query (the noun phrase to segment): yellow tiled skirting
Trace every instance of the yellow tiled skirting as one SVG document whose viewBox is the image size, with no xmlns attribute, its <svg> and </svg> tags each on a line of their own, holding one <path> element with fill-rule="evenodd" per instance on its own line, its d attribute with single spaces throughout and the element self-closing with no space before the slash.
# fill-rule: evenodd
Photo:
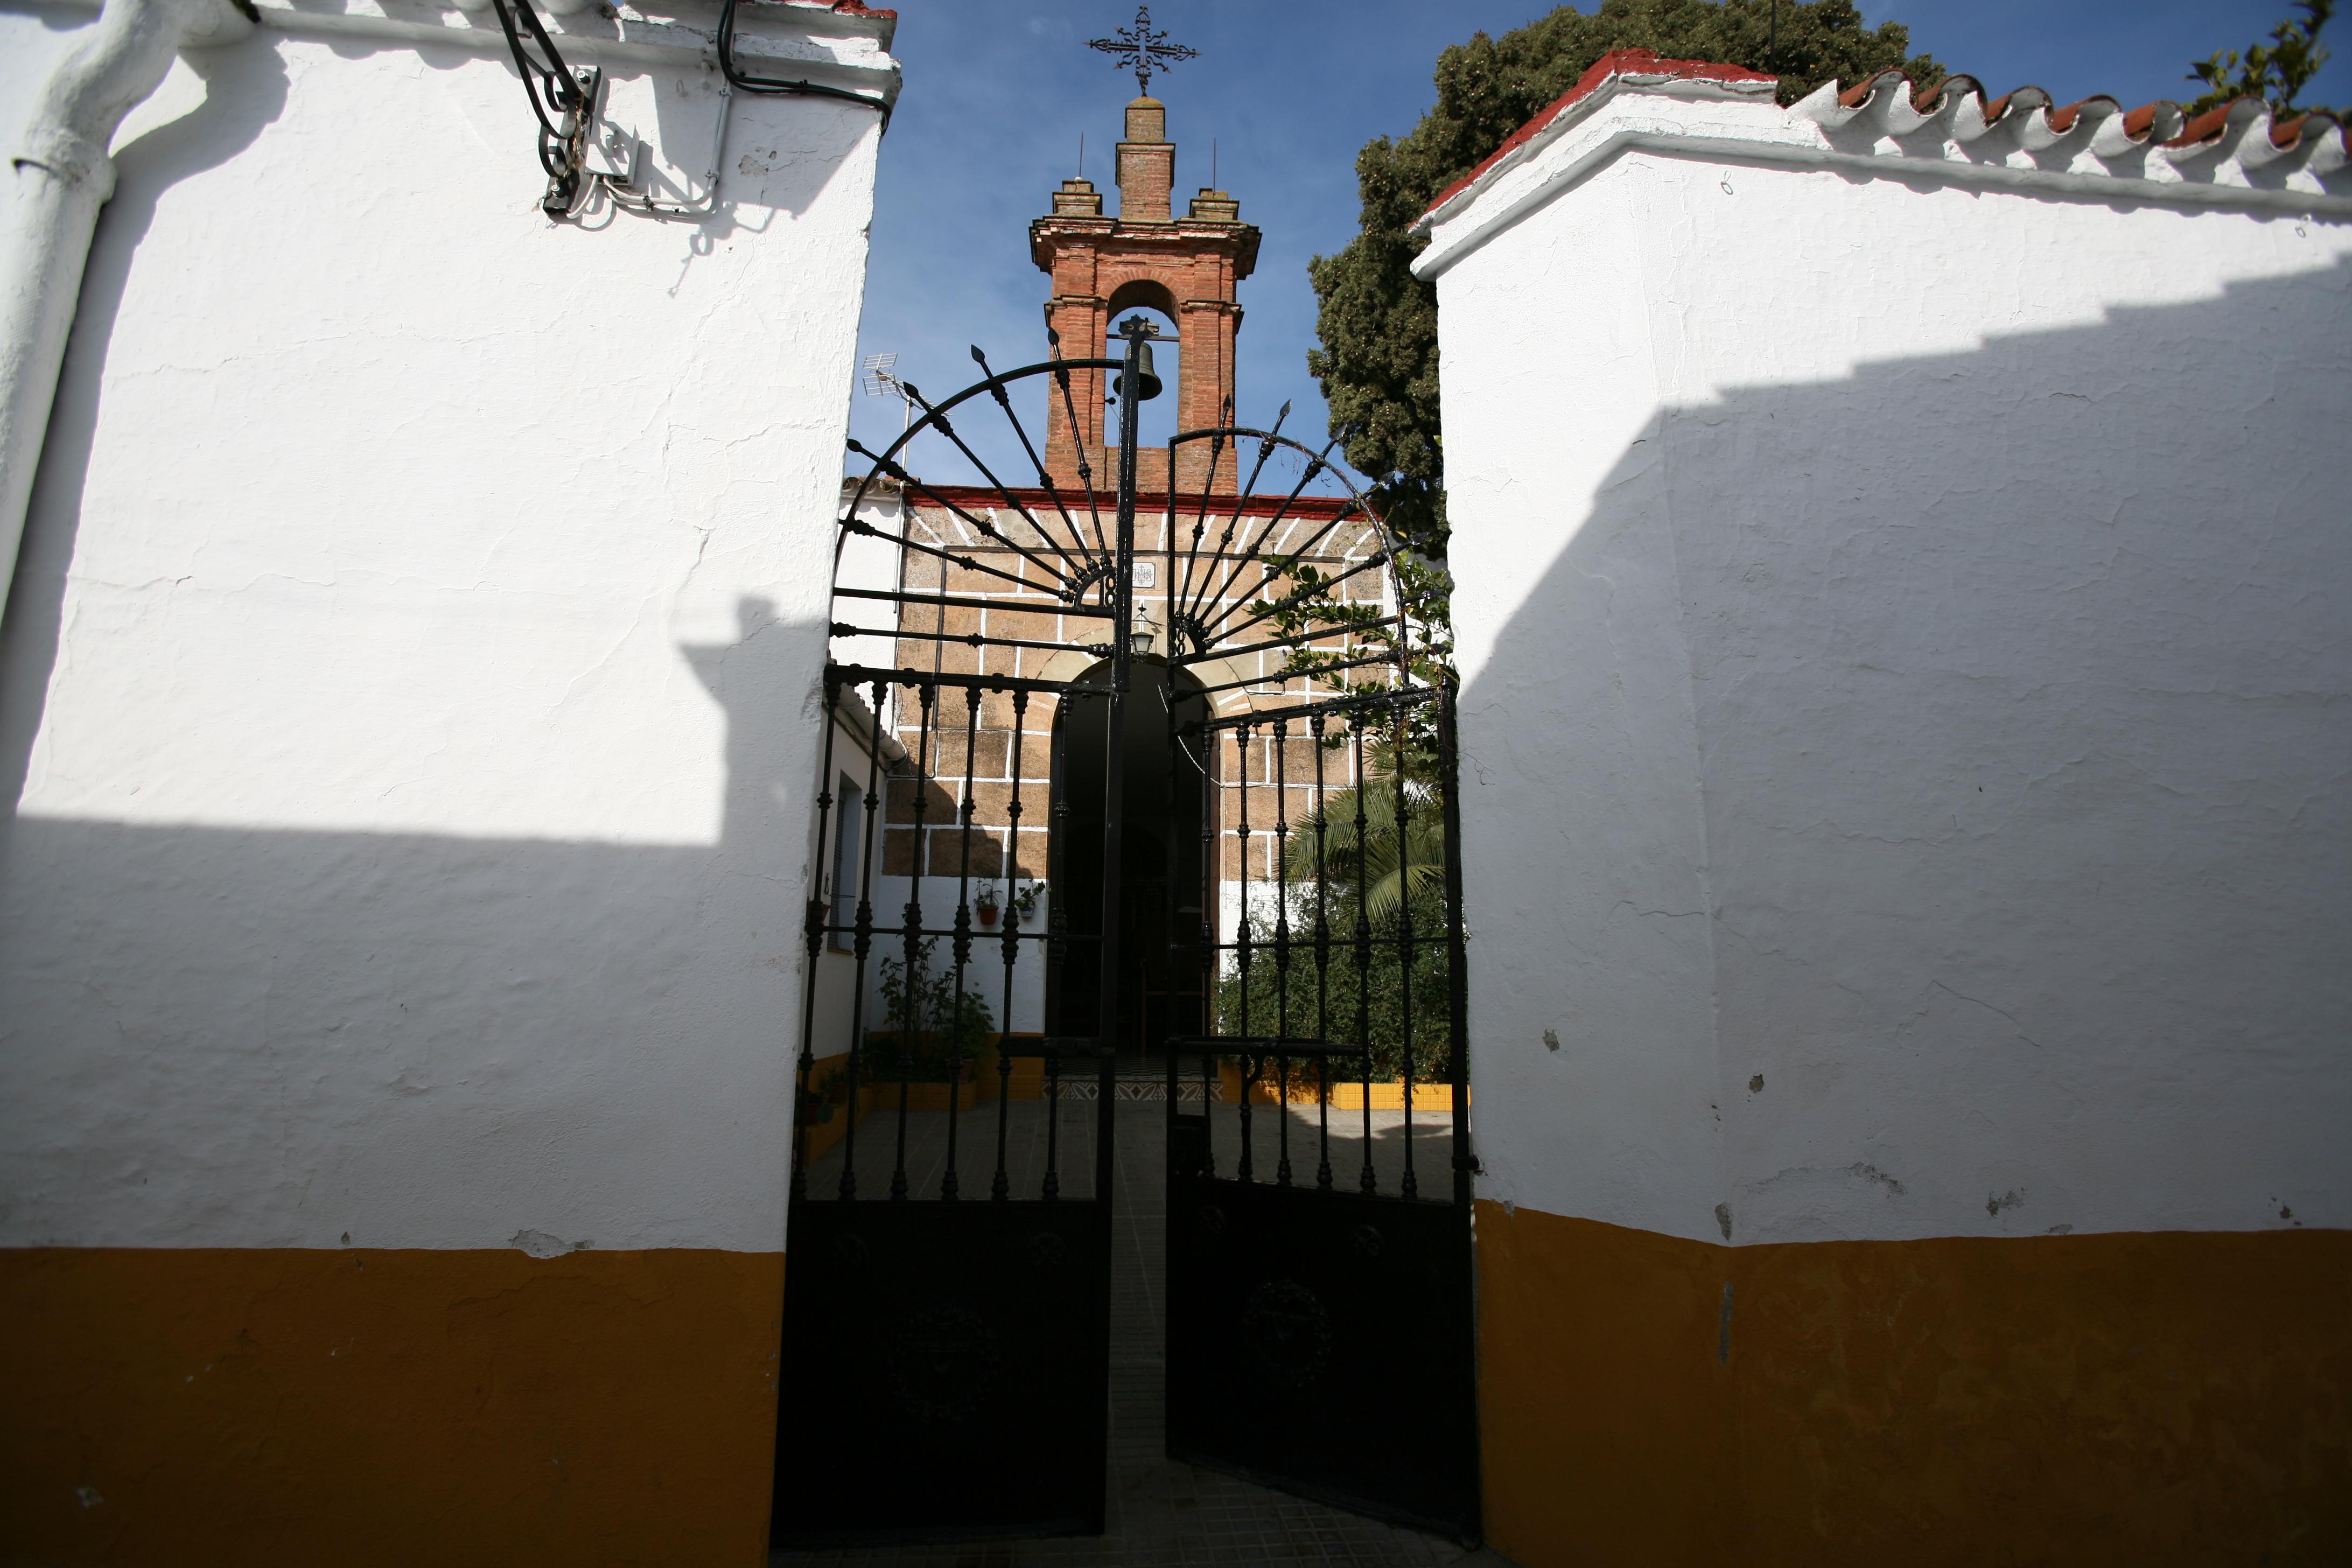
<svg viewBox="0 0 2352 1568">
<path fill-rule="evenodd" d="M 7 1346 L 0 1372 L 0 1562 L 192 1568 L 315 1564 L 351 1568 L 567 1563 L 764 1564 L 783 1257 L 706 1250 L 586 1251 L 538 1260 L 518 1250 L 60 1249 L 0 1250 L 0 1312 Z"/>
<path fill-rule="evenodd" d="M 1481 1201 L 1477 1207 L 1481 1423 L 1488 1534 L 1498 1551 L 1527 1568 L 1594 1564 L 2347 1563 L 2352 1555 L 2352 1232 L 2156 1233 L 1720 1247 Z"/>
</svg>

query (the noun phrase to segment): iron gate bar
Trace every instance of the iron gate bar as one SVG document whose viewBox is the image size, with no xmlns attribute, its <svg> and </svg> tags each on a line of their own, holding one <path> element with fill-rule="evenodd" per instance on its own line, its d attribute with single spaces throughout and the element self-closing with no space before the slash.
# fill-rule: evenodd
<svg viewBox="0 0 2352 1568">
<path fill-rule="evenodd" d="M 1187 441 L 1232 434 L 1237 437 L 1255 437 L 1261 440 L 1261 449 L 1248 486 L 1241 494 L 1252 492 L 1278 441 L 1273 433 L 1228 426 L 1219 429 L 1181 433 L 1170 441 L 1171 452 Z M 1328 468 L 1327 457 L 1336 439 L 1311 459 L 1297 483 L 1268 517 L 1258 539 L 1261 545 L 1310 482 Z M 1224 559 L 1244 514 L 1236 495 L 1236 506 L 1228 518 L 1216 553 L 1216 559 Z M 1184 613 L 1194 617 L 1208 601 L 1204 574 L 1201 595 L 1188 598 Z M 1233 562 L 1232 574 L 1237 574 L 1240 566 L 1256 556 L 1256 547 L 1246 547 Z M 1229 591 L 1234 576 L 1230 574 L 1216 593 L 1220 599 Z"/>
<path fill-rule="evenodd" d="M 1105 689 L 1081 681 L 1055 681 L 993 675 L 968 675 L 956 672 L 923 674 L 906 668 L 892 670 L 860 665 L 830 666 L 845 677 L 855 677 L 861 683 L 912 688 L 920 685 L 959 688 L 987 691 L 1088 695 L 1098 694 Z"/>
<path fill-rule="evenodd" d="M 1001 937 L 1002 973 L 1001 997 L 1003 1030 L 999 1038 L 999 1080 L 996 1163 L 991 1184 L 991 1202 L 1009 1201 L 1010 1187 L 1005 1166 L 1010 1110 L 1012 1055 L 1005 1047 L 1013 1020 L 1013 977 L 1019 952 L 1019 915 L 1006 919 Z M 1003 864 L 1010 874 L 1018 872 L 1020 820 L 1023 815 L 1022 786 L 1026 710 L 1029 695 L 1024 689 L 1013 695 L 1014 724 L 1008 754 L 1012 784 L 1008 807 L 1007 846 Z"/>
<path fill-rule="evenodd" d="M 1265 609 L 1224 629 L 1224 635 L 1231 636 L 1294 607 L 1309 598 L 1364 572 L 1389 565 L 1389 555 L 1383 550 L 1342 572 L 1311 585 L 1303 585 L 1269 605 Z M 1200 635 L 1204 637 L 1220 626 L 1242 604 L 1237 600 L 1234 606 L 1202 627 Z M 1261 589 L 1279 574 L 1270 570 L 1258 585 Z"/>
<path fill-rule="evenodd" d="M 869 523 L 853 519 L 840 524 L 845 532 L 876 539 L 973 571 L 995 576 L 1025 588 L 1034 586 L 1023 577 L 983 563 L 971 556 L 958 555 L 943 548 L 899 539 Z"/>
<path fill-rule="evenodd" d="M 815 987 L 804 984 L 800 1053 L 796 1065 L 789 1197 L 796 1201 L 805 1196 L 808 1079 L 814 1063 Z M 833 760 L 841 681 L 829 673 L 824 683 L 824 730 L 822 748 L 816 841 L 821 864 L 830 811 L 835 804 Z M 831 911 L 814 885 L 804 912 L 804 961 L 809 973 L 814 973 L 825 935 L 831 929 Z M 877 714 L 872 752 L 881 751 Z"/>
<path fill-rule="evenodd" d="M 1364 764 L 1364 710 L 1359 710 L 1349 713 L 1354 778 L 1357 910 L 1353 933 L 1352 955 L 1357 972 L 1358 1005 L 1357 1037 L 1369 1043 L 1370 984 L 1371 936 L 1369 916 L 1368 818 L 1365 807 L 1370 776 Z M 1371 1061 L 1369 1050 L 1364 1058 L 1362 1087 L 1362 1158 L 1358 1189 L 1368 1196 L 1377 1191 L 1377 1181 L 1371 1156 Z"/>
<path fill-rule="evenodd" d="M 1252 653 L 1297 647 L 1302 640 L 1312 641 L 1328 637 L 1348 636 L 1404 625 L 1404 616 L 1395 616 L 1367 623 L 1326 622 L 1330 629 L 1318 632 L 1297 634 L 1237 647 L 1220 647 L 1211 651 L 1185 655 L 1168 661 L 1173 666 L 1182 668 L 1217 658 L 1230 658 Z"/>
<path fill-rule="evenodd" d="M 1368 1047 L 1317 1038 L 1255 1036 L 1191 1036 L 1169 1037 L 1160 1044 L 1160 1051 L 1181 1055 L 1202 1051 L 1230 1055 L 1270 1055 L 1283 1053 L 1302 1056 L 1355 1056 L 1363 1054 Z"/>
<path fill-rule="evenodd" d="M 878 791 L 880 753 L 878 726 L 888 683 L 877 679 L 872 684 L 872 710 L 877 718 L 877 736 L 868 750 L 867 784 L 864 802 L 860 889 L 853 923 L 853 953 L 856 963 L 850 1040 L 845 1065 L 849 1118 L 845 1130 L 845 1156 L 837 1196 L 844 1202 L 855 1196 L 857 1082 L 861 1059 L 866 974 L 874 932 L 872 896 L 877 827 L 886 811 L 874 809 Z M 799 1096 L 804 1099 L 809 1090 L 808 1079 L 814 1066 L 812 1042 L 804 1041 L 800 1068 Z M 808 984 L 814 990 L 814 972 Z"/>
<path fill-rule="evenodd" d="M 925 970 L 922 952 L 921 879 L 929 844 L 926 827 L 929 800 L 930 725 L 935 707 L 936 689 L 928 682 L 915 685 L 919 716 L 915 786 L 912 792 L 915 855 L 912 859 L 908 900 L 902 918 L 902 943 L 905 981 L 910 1001 L 919 977 Z M 893 1202 L 904 1202 L 908 1195 L 905 1159 L 911 1083 L 911 1045 L 906 1038 L 908 1017 L 901 1016 L 901 1042 L 896 1053 L 899 1067 L 899 1089 L 890 1196 Z M 958 1019 L 950 1015 L 950 1058 L 959 1054 L 960 1041 L 954 1030 Z M 961 994 L 953 1004 L 961 1008 Z"/>
<path fill-rule="evenodd" d="M 940 411 L 951 410 L 990 388 L 992 382 L 1008 384 L 1041 374 L 1052 374 L 1066 384 L 1067 371 L 1077 369 L 1120 369 L 1126 362 L 1119 358 L 1064 359 L 1056 357 L 1001 374 L 969 387 L 932 406 Z M 876 461 L 893 460 L 914 437 L 929 426 L 929 418 L 913 424 L 878 455 L 869 453 L 866 447 L 853 444 L 850 449 L 877 458 Z M 848 510 L 862 502 L 875 475 L 870 471 L 854 496 Z M 1049 331 L 1049 340 L 1058 336 Z"/>
<path fill-rule="evenodd" d="M 969 352 L 988 377 L 987 386 L 1015 433 L 1037 477 L 1082 555 L 1086 553 L 1085 541 L 1058 490 L 1012 404 L 1003 383 L 995 376 L 981 349 L 975 343 Z M 1015 505 L 1041 535 L 1052 542 L 1057 552 L 1076 570 L 1076 565 L 1058 541 L 1016 499 Z"/>
<path fill-rule="evenodd" d="M 1273 725 L 1273 754 L 1275 759 L 1276 822 L 1271 852 L 1277 877 L 1274 952 L 1276 975 L 1277 1041 L 1290 1031 L 1288 984 L 1290 955 L 1287 788 L 1287 730 L 1286 721 L 1277 719 Z M 1287 1112 L 1290 1057 L 1277 1046 L 1276 1050 L 1278 1149 L 1277 1185 L 1291 1185 L 1292 1174 L 1289 1143 L 1291 1119 Z"/>
<path fill-rule="evenodd" d="M 1196 728 L 1211 731 L 1270 722 L 1276 717 L 1309 718 L 1318 713 L 1332 716 L 1357 716 L 1400 706 L 1412 707 L 1429 700 L 1423 688 L 1402 691 L 1374 690 L 1280 709 L 1258 709 L 1198 721 Z"/>
<path fill-rule="evenodd" d="M 1397 661 L 1393 655 L 1381 655 L 1373 657 L 1318 667 L 1310 673 L 1315 679 L 1332 672 L 1372 667 L 1393 667 Z M 1298 679 L 1311 672 L 1303 672 L 1281 678 L 1281 671 L 1273 676 L 1260 675 L 1201 688 L 1202 694 L 1211 694 L 1254 686 L 1262 686 L 1277 678 Z"/>
<path fill-rule="evenodd" d="M 1047 336 L 1055 364 L 1054 378 L 1062 397 L 1073 434 L 1084 431 L 1087 426 L 1076 417 L 1069 370 L 1083 367 L 1082 363 L 1062 361 L 1059 352 L 1059 333 L 1049 326 Z M 1086 456 L 1086 441 L 1078 438 L 1076 445 L 1076 470 L 1087 493 L 1089 520 L 1094 531 L 1097 553 L 1107 555 L 1109 550 L 1103 534 L 1098 501 L 1093 483 L 1092 470 Z"/>
<path fill-rule="evenodd" d="M 935 414 L 934 426 L 947 437 L 989 483 L 1003 495 L 1016 512 L 1044 538 L 1052 539 L 1011 487 L 1007 486 L 970 447 L 946 418 L 944 410 L 933 410 L 912 384 L 903 384 L 911 399 L 924 406 L 927 412 Z M 1045 563 L 1003 536 L 992 523 L 971 517 L 956 508 L 950 507 L 957 515 L 979 528 L 990 537 L 998 539 L 1069 586 L 1071 580 L 1062 577 Z M 1022 430 L 1016 416 L 1012 416 L 1013 425 L 1034 463 L 1035 459 L 1034 448 L 1030 448 L 1025 430 Z M 999 387 L 992 386 L 1001 405 L 1010 414 L 1010 402 Z M 1043 468 L 1039 464 L 1039 476 L 1045 478 Z M 973 351 L 975 358 L 980 357 L 976 345 Z M 1054 542 L 1055 549 L 1059 551 L 1058 542 Z M 926 486 L 927 492 L 937 495 Z M 1070 563 L 1075 572 L 1076 563 Z"/>
<path fill-rule="evenodd" d="M 929 593 L 914 593 L 894 590 L 836 587 L 832 591 L 836 597 L 896 603 L 1002 610 L 1025 607 L 1019 603 L 1008 604 L 982 598 Z M 1114 612 L 1108 607 L 1055 602 L 1049 610 L 1043 603 L 1035 606 L 1034 613 L 1101 619 L 1112 619 Z"/>
<path fill-rule="evenodd" d="M 1298 500 L 1306 479 L 1267 517 L 1256 542 L 1245 547 L 1235 558 L 1216 595 L 1221 602 L 1232 599 L 1231 587 L 1249 563 L 1257 562 L 1265 569 L 1257 586 L 1258 590 L 1278 574 L 1277 563 L 1269 564 L 1264 552 L 1265 543 L 1271 539 L 1276 526 L 1287 517 L 1290 505 Z M 1357 514 L 1359 509 L 1352 502 L 1339 509 L 1308 540 L 1296 550 L 1285 552 L 1293 559 L 1299 558 L 1330 534 L 1341 522 Z M 1307 479 L 1311 479 L 1317 465 L 1311 465 Z"/>
<path fill-rule="evenodd" d="M 1272 431 L 1262 431 L 1229 426 L 1206 431 L 1213 443 L 1210 476 L 1213 480 L 1215 458 L 1222 453 L 1225 437 L 1231 436 L 1237 449 L 1243 437 L 1256 437 L 1260 443 L 1259 452 L 1249 479 L 1237 490 L 1235 510 L 1226 519 L 1216 553 L 1220 558 L 1228 548 L 1240 518 L 1239 497 L 1253 494 L 1266 464 L 1277 446 L 1279 429 L 1290 411 L 1290 403 L 1284 403 Z M 1192 569 L 1203 534 L 1211 486 L 1204 484 L 1186 564 L 1183 616 L 1192 616 Z M 1170 504 L 1173 506 L 1175 492 L 1174 450 L 1188 437 L 1182 435 L 1171 441 Z M 1178 624 L 1177 605 L 1171 591 L 1171 627 Z M 1202 432 L 1192 432 L 1191 438 L 1197 438 Z"/>
<path fill-rule="evenodd" d="M 1066 644 L 988 636 L 977 632 L 969 634 L 936 636 L 935 641 L 958 643 L 975 647 L 994 647 L 1060 651 L 1070 646 Z M 829 635 L 835 637 L 874 637 L 901 639 L 906 635 L 901 631 L 857 626 L 842 623 L 834 623 L 829 627 Z M 1057 612 L 1042 609 L 1032 613 L 1053 614 Z"/>
<path fill-rule="evenodd" d="M 877 466 L 900 482 L 908 490 L 927 498 L 979 531 L 1033 562 L 1062 586 L 1065 597 L 1075 600 L 1081 585 L 1002 534 L 992 523 L 963 509 L 934 487 L 888 458 L 877 459 Z M 1013 493 L 999 483 L 996 488 L 1011 500 Z M 920 401 L 909 384 L 899 384 Z M 849 445 L 861 451 L 866 450 L 854 441 Z"/>
<path fill-rule="evenodd" d="M 1465 922 L 1458 765 L 1457 691 L 1450 678 L 1440 700 L 1438 727 L 1441 819 L 1448 847 L 1444 872 L 1445 905 L 1449 912 L 1446 932 L 1448 953 L 1448 1002 L 1452 1043 L 1448 1062 L 1454 1128 L 1454 1202 L 1466 1214 L 1474 1202 L 1474 1177 L 1481 1168 L 1472 1142 L 1466 1075 L 1467 1030 L 1466 934 Z"/>
<path fill-rule="evenodd" d="M 1411 1198 L 1418 1196 L 1418 1179 L 1413 1164 L 1412 1138 L 1414 1058 L 1412 970 L 1414 921 L 1410 870 L 1411 832 L 1405 760 L 1405 710 L 1398 709 L 1394 715 L 1396 722 L 1395 814 L 1398 862 L 1399 967 L 1403 978 L 1399 989 L 1402 1028 L 1402 1066 L 1404 1168 L 1401 1186 L 1402 1196 Z"/>
<path fill-rule="evenodd" d="M 1251 727 L 1246 721 L 1234 731 L 1237 779 L 1240 786 L 1238 820 L 1235 831 L 1239 843 L 1241 867 L 1236 937 L 1240 1033 L 1247 1037 L 1250 1026 L 1250 976 L 1253 931 L 1249 895 L 1249 814 L 1250 777 L 1247 753 Z M 1255 1063 L 1244 1076 L 1239 1107 L 1240 1145 L 1235 1178 L 1245 1184 L 1254 1178 L 1254 1157 L 1251 1132 L 1250 1090 L 1255 1079 Z"/>
<path fill-rule="evenodd" d="M 1317 1029 L 1319 1037 L 1328 1038 L 1328 995 L 1329 940 L 1326 909 L 1328 888 L 1326 880 L 1326 833 L 1325 719 L 1319 714 L 1311 717 L 1310 731 L 1315 765 L 1315 838 L 1316 900 L 1313 944 L 1317 961 Z M 1329 1156 L 1329 1058 L 1327 1054 L 1318 1060 L 1318 1155 L 1317 1190 L 1327 1192 L 1333 1188 L 1333 1174 Z M 1369 1043 L 1359 1041 L 1369 1068 L 1370 1061 Z"/>
<path fill-rule="evenodd" d="M 1304 481 L 1267 516 L 1256 541 L 1236 554 L 1215 595 L 1219 602 L 1231 601 L 1233 585 L 1249 563 L 1255 562 L 1264 569 L 1257 589 L 1278 574 L 1279 557 L 1271 564 L 1264 552 L 1265 542 L 1271 539 L 1277 526 L 1288 517 L 1290 505 L 1298 499 Z M 1342 522 L 1357 514 L 1358 509 L 1351 504 L 1340 507 L 1305 543 L 1288 553 L 1294 560 L 1321 542 Z M 1199 611 L 1196 605 L 1193 612 L 1196 620 Z"/>
<path fill-rule="evenodd" d="M 955 1201 L 960 1195 L 956 1160 L 961 1079 L 964 980 L 971 954 L 971 931 L 970 888 L 972 817 L 975 806 L 973 785 L 980 708 L 979 692 L 965 693 L 965 720 L 963 787 L 960 811 L 958 892 L 953 937 L 954 999 L 950 1023 L 950 1091 L 948 1096 L 947 1161 L 940 1195 L 943 1201 Z"/>
</svg>

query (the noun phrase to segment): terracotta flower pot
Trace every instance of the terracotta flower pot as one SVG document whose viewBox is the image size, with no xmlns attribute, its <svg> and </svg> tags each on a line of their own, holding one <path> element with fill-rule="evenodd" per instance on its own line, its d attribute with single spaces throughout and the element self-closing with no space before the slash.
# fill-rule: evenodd
<svg viewBox="0 0 2352 1568">
<path fill-rule="evenodd" d="M 997 922 L 999 910 L 997 906 L 984 904 L 977 907 L 981 922 L 983 926 L 993 927 Z"/>
</svg>

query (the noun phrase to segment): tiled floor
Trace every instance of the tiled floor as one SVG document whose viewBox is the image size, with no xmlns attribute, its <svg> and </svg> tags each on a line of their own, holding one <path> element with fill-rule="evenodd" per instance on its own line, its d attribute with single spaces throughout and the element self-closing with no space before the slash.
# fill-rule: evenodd
<svg viewBox="0 0 2352 1568">
<path fill-rule="evenodd" d="M 1164 1103 L 1122 1101 L 1118 1110 L 1108 1533 L 1095 1537 L 774 1553 L 772 1568 L 837 1563 L 937 1565 L 940 1568 L 1097 1568 L 1230 1563 L 1392 1565 L 1501 1564 L 1492 1553 L 1384 1524 L 1165 1458 L 1161 1450 Z M 911 1191 L 932 1194 L 945 1164 L 945 1115 L 912 1113 L 908 1117 L 907 1164 Z M 896 1156 L 895 1115 L 878 1112 L 861 1124 L 857 1163 L 860 1194 L 886 1193 Z M 1007 1125 L 1008 1173 L 1019 1184 L 1043 1173 L 1044 1105 L 1015 1105 Z M 1405 1142 L 1400 1112 L 1373 1112 L 1370 1144 L 1376 1178 L 1391 1193 L 1402 1172 Z M 1361 1113 L 1335 1114 L 1331 1152 L 1336 1182 L 1352 1188 L 1362 1163 Z M 1290 1112 L 1294 1180 L 1311 1184 L 1318 1162 L 1317 1118 L 1310 1108 Z M 1094 1104 L 1075 1102 L 1060 1107 L 1066 1191 L 1073 1152 L 1085 1172 Z M 1281 1118 L 1262 1107 L 1251 1119 L 1252 1153 L 1261 1179 L 1272 1178 L 1279 1154 Z M 1427 1191 L 1445 1165 L 1442 1130 L 1417 1116 L 1412 1146 Z M 981 1163 L 960 1158 L 965 1192 L 985 1192 L 994 1159 L 993 1106 L 982 1106 L 986 1132 Z M 1214 1135 L 1220 1169 L 1232 1170 L 1240 1137 L 1236 1108 L 1219 1106 Z M 839 1174 L 838 1152 L 811 1170 L 811 1189 L 830 1192 Z M 971 1150 L 971 1112 L 964 1114 L 959 1152 Z"/>
</svg>

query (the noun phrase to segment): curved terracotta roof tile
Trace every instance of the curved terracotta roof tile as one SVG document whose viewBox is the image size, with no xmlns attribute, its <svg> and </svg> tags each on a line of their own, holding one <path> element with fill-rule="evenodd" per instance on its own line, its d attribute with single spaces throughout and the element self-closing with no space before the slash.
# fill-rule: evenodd
<svg viewBox="0 0 2352 1568">
<path fill-rule="evenodd" d="M 2022 154 L 2032 163 L 2009 164 L 2070 178 L 2112 178 L 2142 184 L 2258 186 L 2280 195 L 2280 178 L 2294 182 L 2284 190 L 2336 203 L 2352 179 L 2352 127 L 2324 110 L 2275 120 L 2263 101 L 2244 97 L 2192 117 L 2179 102 L 2158 100 L 2126 110 L 2111 95 L 2095 94 L 2060 107 L 2044 89 L 2025 84 L 1991 98 L 1979 79 L 1958 72 L 1916 86 L 1899 69 L 1888 69 L 1849 86 L 1829 81 L 1786 111 L 1831 133 L 1861 132 L 1871 154 L 1906 161 L 2001 164 Z M 1664 59 L 1648 51 L 1628 49 L 1602 56 L 1571 89 L 1517 130 L 1496 152 L 1439 195 L 1423 215 L 1423 224 L 1528 145 L 1574 105 L 1618 79 L 1632 91 L 1673 80 L 1717 81 L 1743 96 L 1777 79 L 1718 62 Z M 1864 145 L 1839 135 L 1839 155 L 1851 157 Z"/>
<path fill-rule="evenodd" d="M 1870 77 L 1841 95 L 1839 100 L 1846 108 L 1859 108 L 1873 97 L 1880 85 L 1890 80 L 1898 81 L 1907 80 L 1900 69 L 1889 69 Z"/>
<path fill-rule="evenodd" d="M 2053 110 L 2049 112 L 2048 121 L 2052 129 L 2063 133 L 2071 132 L 2084 113 L 2091 113 L 2094 119 L 2104 120 L 2123 112 L 2119 100 L 2106 95 L 2095 95 Z M 2103 110 L 2094 106 L 2105 105 Z"/>
</svg>

